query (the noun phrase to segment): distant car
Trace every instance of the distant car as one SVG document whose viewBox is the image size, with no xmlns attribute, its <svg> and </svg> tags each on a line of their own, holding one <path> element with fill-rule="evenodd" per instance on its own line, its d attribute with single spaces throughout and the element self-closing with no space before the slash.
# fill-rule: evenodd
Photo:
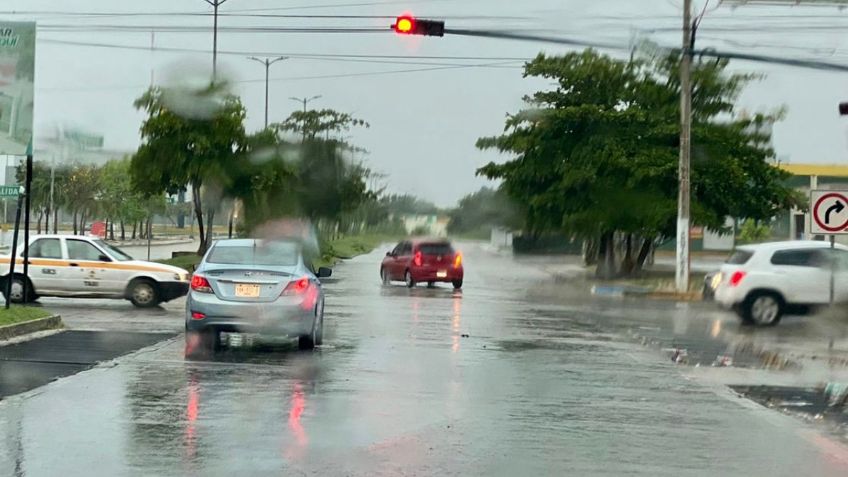
<svg viewBox="0 0 848 477">
<path fill-rule="evenodd" d="M 837 244 L 832 250 L 829 243 L 821 241 L 784 241 L 738 247 L 722 267 L 718 275 L 713 278 L 715 300 L 720 306 L 735 310 L 743 322 L 761 325 L 776 325 L 785 312 L 805 314 L 820 306 L 830 304 L 830 285 L 834 284 L 834 302 L 848 302 L 848 247 Z"/>
<path fill-rule="evenodd" d="M 23 256 L 24 246 L 20 246 L 16 253 L 16 263 L 10 297 L 13 302 L 31 301 L 43 297 L 110 298 L 127 299 L 138 307 L 152 307 L 185 295 L 189 287 L 189 273 L 183 269 L 159 263 L 135 260 L 127 254 L 97 237 L 70 235 L 35 235 L 30 238 L 29 257 L 29 284 L 31 292 L 25 299 L 24 294 Z M 4 294 L 9 276 L 9 256 L 5 255 L 0 261 L 0 285 Z"/>
<path fill-rule="evenodd" d="M 411 239 L 402 241 L 391 251 L 387 253 L 381 264 L 380 273 L 383 284 L 387 285 L 392 281 L 404 281 L 407 287 L 412 288 L 418 283 L 425 282 L 431 286 L 438 282 L 444 282 L 451 283 L 455 289 L 460 289 L 463 284 L 464 272 L 461 253 L 455 250 L 449 241 L 442 239 Z"/>
<path fill-rule="evenodd" d="M 322 343 L 324 323 L 324 295 L 319 278 L 330 277 L 332 270 L 321 267 L 315 274 L 305 258 L 302 244 L 294 240 L 227 239 L 217 241 L 206 254 L 193 275 L 185 309 L 186 347 L 204 351 L 213 350 L 221 345 L 221 332 L 238 335 L 249 335 L 272 339 L 297 337 L 300 349 L 310 349 Z"/>
</svg>

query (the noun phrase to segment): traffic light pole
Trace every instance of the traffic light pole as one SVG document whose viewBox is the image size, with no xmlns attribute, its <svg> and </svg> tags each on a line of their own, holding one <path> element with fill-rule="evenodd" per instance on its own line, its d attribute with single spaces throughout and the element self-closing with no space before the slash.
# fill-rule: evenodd
<svg viewBox="0 0 848 477">
<path fill-rule="evenodd" d="M 687 292 L 689 288 L 690 260 L 690 165 L 691 139 L 691 106 L 692 98 L 691 75 L 692 53 L 692 37 L 691 0 L 684 0 L 683 27 L 683 40 L 680 71 L 681 93 L 681 122 L 679 161 L 679 185 L 678 212 L 676 236 L 676 254 L 675 277 L 676 288 L 679 293 Z"/>
<path fill-rule="evenodd" d="M 33 174 L 33 154 L 28 154 L 26 158 L 25 195 L 24 230 L 23 268 L 23 298 L 24 303 L 29 303 L 29 296 L 32 291 L 29 286 L 29 238 L 31 203 L 31 194 Z"/>
<path fill-rule="evenodd" d="M 21 212 L 23 200 L 24 199 L 22 194 L 18 196 L 15 218 L 15 223 L 10 254 L 9 271 L 8 277 L 11 277 L 5 281 L 5 308 L 9 310 L 11 302 L 11 294 L 13 283 L 13 278 L 15 275 L 16 255 L 18 242 L 18 235 L 20 227 Z"/>
</svg>

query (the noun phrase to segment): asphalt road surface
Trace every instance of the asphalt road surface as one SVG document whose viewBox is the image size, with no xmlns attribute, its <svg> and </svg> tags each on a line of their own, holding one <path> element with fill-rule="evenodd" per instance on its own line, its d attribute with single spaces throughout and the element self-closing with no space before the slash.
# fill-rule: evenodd
<svg viewBox="0 0 848 477">
<path fill-rule="evenodd" d="M 600 301 L 587 296 L 584 289 L 550 281 L 539 260 L 518 261 L 467 246 L 465 289 L 381 287 L 377 269 L 384 249 L 340 265 L 327 289 L 325 345 L 314 351 L 237 349 L 225 351 L 209 361 L 190 361 L 183 358 L 183 337 L 179 336 L 20 395 L 0 400 L 0 475 L 604 475 L 848 475 L 848 459 L 842 446 L 794 419 L 742 399 L 723 386 L 689 376 L 657 349 L 634 340 L 634 332 L 645 330 L 661 340 L 696 335 L 715 338 L 735 324 L 733 318 L 718 312 L 660 303 Z M 61 313 L 74 329 L 178 330 L 182 327 L 181 302 L 153 310 L 135 310 L 126 302 L 44 300 L 44 305 Z"/>
</svg>

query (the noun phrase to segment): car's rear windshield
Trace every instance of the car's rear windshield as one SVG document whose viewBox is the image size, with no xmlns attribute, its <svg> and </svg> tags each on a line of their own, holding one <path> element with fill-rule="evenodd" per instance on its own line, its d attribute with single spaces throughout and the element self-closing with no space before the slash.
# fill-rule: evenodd
<svg viewBox="0 0 848 477">
<path fill-rule="evenodd" d="M 744 250 L 735 250 L 731 255 L 726 261 L 727 264 L 739 265 L 744 264 L 753 256 L 753 252 Z"/>
<path fill-rule="evenodd" d="M 212 250 L 206 260 L 209 263 L 235 265 L 292 266 L 298 264 L 299 248 L 296 243 L 288 242 L 272 242 L 262 243 L 257 241 L 254 245 L 216 245 Z"/>
<path fill-rule="evenodd" d="M 423 243 L 418 245 L 418 250 L 420 250 L 422 254 L 427 255 L 449 255 L 454 253 L 452 246 L 448 243 Z"/>
</svg>

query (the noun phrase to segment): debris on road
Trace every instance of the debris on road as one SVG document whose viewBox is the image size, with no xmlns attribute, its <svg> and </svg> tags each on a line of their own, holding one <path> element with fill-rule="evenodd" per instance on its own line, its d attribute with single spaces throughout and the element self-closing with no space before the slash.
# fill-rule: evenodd
<svg viewBox="0 0 848 477">
<path fill-rule="evenodd" d="M 686 349 L 678 348 L 673 348 L 671 355 L 671 359 L 673 363 L 680 364 L 686 364 L 688 361 L 688 352 Z"/>
<path fill-rule="evenodd" d="M 733 357 L 726 355 L 719 355 L 713 363 L 712 365 L 715 367 L 729 367 L 733 366 Z"/>
</svg>

